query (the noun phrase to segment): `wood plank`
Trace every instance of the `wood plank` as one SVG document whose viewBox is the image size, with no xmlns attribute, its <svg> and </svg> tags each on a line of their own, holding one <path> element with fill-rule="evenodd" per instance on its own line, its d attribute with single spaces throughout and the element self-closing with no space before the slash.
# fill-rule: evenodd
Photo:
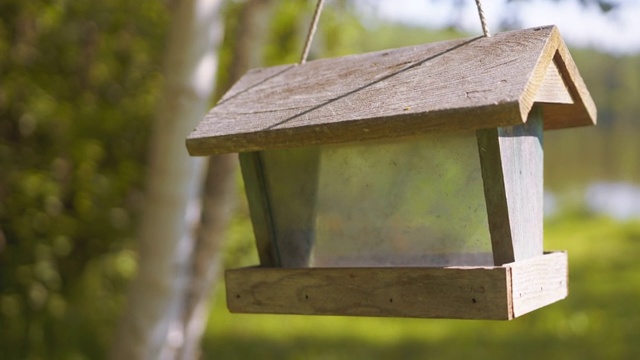
<svg viewBox="0 0 640 360">
<path fill-rule="evenodd" d="M 542 83 L 535 96 L 535 102 L 564 104 L 574 104 L 573 100 L 567 86 L 564 81 L 557 66 L 554 61 L 548 66 Z"/>
<path fill-rule="evenodd" d="M 543 121 L 541 107 L 534 107 L 526 124 L 512 127 L 480 130 L 477 134 L 485 197 L 495 266 L 539 256 L 543 254 L 543 162 L 542 133 Z"/>
<path fill-rule="evenodd" d="M 513 312 L 512 317 L 517 317 L 565 298 L 568 296 L 568 262 L 566 252 L 555 252 L 527 260 L 506 265 L 510 269 L 511 277 L 512 300 Z"/>
<path fill-rule="evenodd" d="M 313 250 L 316 245 L 317 202 L 320 160 L 321 149 L 317 147 L 301 147 L 297 148 L 273 150 L 260 152 L 263 168 L 264 187 L 271 205 L 270 216 L 274 229 L 273 243 L 279 259 L 279 267 L 308 267 Z"/>
<path fill-rule="evenodd" d="M 508 320 L 566 297 L 566 276 L 567 272 L 566 253 L 551 253 L 526 261 L 498 267 L 414 268 L 313 268 L 295 269 L 273 268 L 249 268 L 226 271 L 227 301 L 230 312 L 291 314 L 401 317 L 479 319 Z"/>
<path fill-rule="evenodd" d="M 248 151 L 406 136 L 433 131 L 450 131 L 512 125 L 524 122 L 558 48 L 563 43 L 555 26 L 496 34 L 492 37 L 455 40 L 331 59 L 314 60 L 303 65 L 289 65 L 249 71 L 209 113 L 188 138 L 187 146 L 191 155 L 207 155 L 219 153 Z M 552 122 L 560 121 L 564 127 L 582 125 L 593 116 L 588 107 L 571 104 L 574 114 L 565 118 L 551 116 Z M 565 63 L 560 70 L 565 81 L 570 83 L 578 73 L 569 56 L 559 55 Z M 574 100 L 584 102 L 591 100 L 585 86 L 568 84 L 570 90 L 579 94 Z M 560 127 L 550 122 L 549 128 Z"/>
<path fill-rule="evenodd" d="M 264 169 L 261 157 L 259 152 L 239 153 L 240 164 L 245 188 L 245 193 L 247 197 L 259 259 L 262 266 L 280 266 L 280 261 L 277 250 L 274 248 L 275 240 L 275 231 L 273 221 L 271 214 L 271 205 L 268 196 L 268 192 L 265 183 Z"/>
<path fill-rule="evenodd" d="M 559 105 L 553 104 L 545 105 L 544 109 L 545 123 L 545 129 L 558 129 L 597 124 L 597 109 L 582 78 L 581 77 L 568 49 L 560 37 L 558 48 L 554 56 L 554 61 L 558 67 L 571 95 L 574 100 L 575 106 Z"/>
<path fill-rule="evenodd" d="M 448 269 L 438 268 L 313 268 L 295 269 L 273 268 L 248 268 L 226 271 L 227 301 L 230 312 L 329 315 L 479 319 L 508 319 L 507 272 L 505 268 Z"/>
</svg>

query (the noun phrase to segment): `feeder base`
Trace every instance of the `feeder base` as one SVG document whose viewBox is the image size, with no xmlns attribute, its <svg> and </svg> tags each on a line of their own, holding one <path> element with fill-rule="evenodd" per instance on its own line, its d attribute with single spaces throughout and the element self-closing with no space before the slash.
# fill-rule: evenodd
<svg viewBox="0 0 640 360">
<path fill-rule="evenodd" d="M 565 298 L 568 293 L 568 265 L 566 252 L 553 252 L 526 260 L 493 267 L 456 267 L 434 268 L 408 267 L 370 268 L 273 268 L 253 267 L 226 271 L 227 302 L 230 312 L 254 313 L 360 316 L 509 320 Z"/>
</svg>

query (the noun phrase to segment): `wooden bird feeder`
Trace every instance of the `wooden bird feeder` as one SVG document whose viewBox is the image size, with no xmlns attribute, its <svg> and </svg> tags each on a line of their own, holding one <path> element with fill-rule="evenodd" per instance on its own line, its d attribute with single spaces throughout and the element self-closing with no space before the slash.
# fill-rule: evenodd
<svg viewBox="0 0 640 360">
<path fill-rule="evenodd" d="M 261 266 L 226 271 L 228 308 L 233 312 L 484 319 L 511 319 L 567 297 L 568 261 L 565 252 L 543 253 L 543 130 L 592 125 L 596 122 L 596 108 L 555 26 L 500 33 L 494 36 L 449 41 L 312 62 L 251 70 L 239 80 L 187 138 L 188 153 L 197 156 L 239 152 Z"/>
</svg>

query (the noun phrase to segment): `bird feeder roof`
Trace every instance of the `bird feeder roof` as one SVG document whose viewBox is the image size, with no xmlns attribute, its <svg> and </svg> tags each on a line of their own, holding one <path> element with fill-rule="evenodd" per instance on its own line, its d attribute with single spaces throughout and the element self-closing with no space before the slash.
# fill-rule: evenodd
<svg viewBox="0 0 640 360">
<path fill-rule="evenodd" d="M 285 65 L 251 70 L 238 81 L 205 117 L 187 139 L 187 147 L 190 155 L 207 155 L 410 136 L 428 132 L 466 130 L 517 125 L 526 122 L 528 114 L 536 102 L 542 105 L 545 129 L 557 129 L 596 124 L 596 107 L 556 27 L 549 26 L 499 33 L 494 36 L 453 40 L 349 56 L 316 60 L 300 65 Z"/>
</svg>

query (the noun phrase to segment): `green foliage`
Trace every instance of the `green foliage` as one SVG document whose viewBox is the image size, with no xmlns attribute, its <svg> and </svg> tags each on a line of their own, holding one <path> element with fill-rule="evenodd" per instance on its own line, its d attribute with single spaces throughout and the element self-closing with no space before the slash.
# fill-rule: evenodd
<svg viewBox="0 0 640 360">
<path fill-rule="evenodd" d="M 113 1 L 58 1 L 6 1 L 0 4 L 0 117 L 0 227 L 6 242 L 0 245 L 0 342 L 3 358 L 62 358 L 101 357 L 123 298 L 123 289 L 135 270 L 135 258 L 131 250 L 143 177 L 148 129 L 162 80 L 157 62 L 161 54 L 167 18 L 163 5 L 158 2 Z"/>
<path fill-rule="evenodd" d="M 268 66 L 286 63 L 296 63 L 299 61 L 306 32 L 306 22 L 301 21 L 306 15 L 310 17 L 313 12 L 311 1 L 303 0 L 293 0 L 289 1 L 279 2 L 276 4 L 269 30 L 269 36 L 264 53 L 264 64 Z"/>
</svg>

